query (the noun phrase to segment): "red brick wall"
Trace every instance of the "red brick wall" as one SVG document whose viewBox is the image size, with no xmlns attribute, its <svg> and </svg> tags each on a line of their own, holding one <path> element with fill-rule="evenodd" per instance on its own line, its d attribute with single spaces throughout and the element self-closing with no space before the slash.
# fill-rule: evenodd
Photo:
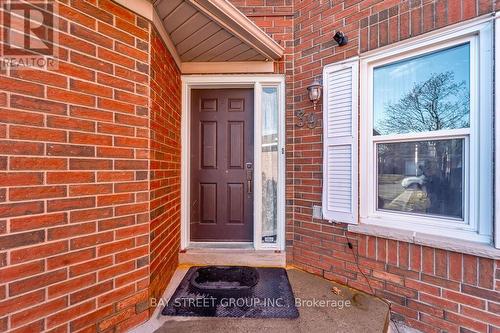
<svg viewBox="0 0 500 333">
<path fill-rule="evenodd" d="M 60 332 L 126 331 L 149 317 L 148 294 L 159 295 L 177 262 L 172 252 L 178 249 L 179 163 L 175 156 L 179 155 L 179 73 L 156 36 L 151 40 L 150 23 L 108 0 L 90 1 L 61 1 L 59 26 L 61 58 L 58 70 L 11 70 L 0 72 L 0 331 L 33 332 L 56 329 Z M 149 60 L 150 42 L 155 51 L 163 53 Z M 150 75 L 152 85 L 150 110 Z"/>
<path fill-rule="evenodd" d="M 393 315 L 398 319 L 406 320 L 408 324 L 425 332 L 498 332 L 500 328 L 500 262 L 488 259 L 385 239 L 353 234 L 348 234 L 359 254 L 361 268 L 368 278 L 376 294 L 392 302 Z M 362 52 L 402 40 L 454 23 L 492 12 L 495 4 L 493 0 L 417 0 L 413 1 L 387 0 L 304 1 L 294 0 L 295 19 L 294 24 L 295 35 L 293 92 L 294 110 L 313 111 L 306 94 L 306 87 L 316 77 L 321 77 L 323 66 L 357 55 Z M 292 202 L 294 214 L 293 263 L 299 267 L 332 280 L 360 289 L 370 291 L 364 278 L 358 271 L 352 252 L 347 246 L 345 225 L 334 225 L 312 218 L 312 205 L 321 205 L 322 175 L 322 129 L 319 125 L 315 130 L 305 129 L 295 130 L 293 138 L 293 198 Z M 331 36 L 337 28 L 349 36 L 349 44 L 343 47 L 335 46 Z M 316 111 L 318 118 L 322 119 L 321 106 Z"/>
<path fill-rule="evenodd" d="M 178 264 L 178 255 L 180 244 L 180 170 L 181 148 L 180 144 L 181 132 L 181 91 L 180 72 L 172 57 L 167 50 L 158 34 L 154 32 L 151 38 L 151 97 L 150 124 L 151 128 L 150 179 L 150 197 L 151 201 L 150 224 L 150 276 L 151 280 L 149 290 L 150 297 L 157 298 L 161 296 Z"/>
</svg>

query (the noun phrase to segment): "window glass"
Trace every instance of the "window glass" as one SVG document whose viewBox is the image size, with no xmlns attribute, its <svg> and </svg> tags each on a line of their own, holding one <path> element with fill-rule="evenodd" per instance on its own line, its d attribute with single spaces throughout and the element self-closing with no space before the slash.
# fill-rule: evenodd
<svg viewBox="0 0 500 333">
<path fill-rule="evenodd" d="M 445 140 L 422 141 L 391 143 L 377 143 L 377 177 L 378 209 L 420 214 L 435 215 L 463 219 L 464 163 L 464 139 L 447 139 Z"/>
<path fill-rule="evenodd" d="M 470 45 L 468 43 L 443 50 L 375 68 L 373 72 L 373 85 L 374 135 L 383 135 L 424 132 L 448 129 L 469 128 L 470 98 Z"/>
<path fill-rule="evenodd" d="M 263 88 L 262 97 L 262 154 L 261 158 L 262 176 L 262 243 L 276 243 L 277 239 L 277 197 L 278 175 L 278 99 L 277 88 L 273 87 Z"/>
</svg>

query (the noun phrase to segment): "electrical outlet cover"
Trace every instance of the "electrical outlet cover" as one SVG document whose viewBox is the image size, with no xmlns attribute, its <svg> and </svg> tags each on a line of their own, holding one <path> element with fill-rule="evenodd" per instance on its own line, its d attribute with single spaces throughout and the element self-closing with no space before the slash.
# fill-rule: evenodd
<svg viewBox="0 0 500 333">
<path fill-rule="evenodd" d="M 321 219 L 323 218 L 322 211 L 322 206 L 314 205 L 313 206 L 313 218 L 317 219 Z"/>
</svg>

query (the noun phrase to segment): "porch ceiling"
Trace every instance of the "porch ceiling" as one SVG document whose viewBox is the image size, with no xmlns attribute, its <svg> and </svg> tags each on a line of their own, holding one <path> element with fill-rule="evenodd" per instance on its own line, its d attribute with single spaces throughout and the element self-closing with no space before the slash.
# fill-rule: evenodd
<svg viewBox="0 0 500 333">
<path fill-rule="evenodd" d="M 176 50 L 181 62 L 231 62 L 277 60 L 283 56 L 283 48 L 226 0 L 155 0 L 153 3 L 158 15 Z"/>
</svg>

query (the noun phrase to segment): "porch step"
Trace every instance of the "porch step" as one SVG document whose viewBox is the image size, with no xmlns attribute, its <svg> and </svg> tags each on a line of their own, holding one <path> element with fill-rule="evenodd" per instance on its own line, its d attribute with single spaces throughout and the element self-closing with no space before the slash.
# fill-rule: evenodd
<svg viewBox="0 0 500 333">
<path fill-rule="evenodd" d="M 231 248 L 195 248 L 191 249 L 188 249 L 179 253 L 179 265 L 235 265 L 242 266 L 265 267 L 286 267 L 286 257 L 284 252 L 276 252 L 273 250 L 236 249 Z"/>
</svg>

